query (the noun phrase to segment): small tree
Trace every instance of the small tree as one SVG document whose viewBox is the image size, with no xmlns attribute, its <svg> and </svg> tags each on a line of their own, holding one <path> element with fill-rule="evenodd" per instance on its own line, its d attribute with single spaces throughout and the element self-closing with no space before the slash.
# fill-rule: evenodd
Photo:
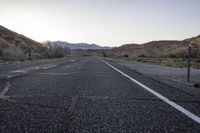
<svg viewBox="0 0 200 133">
<path fill-rule="evenodd" d="M 64 48 L 61 47 L 50 43 L 48 45 L 47 43 L 48 53 L 49 58 L 59 58 L 64 56 L 64 51 L 65 53 Z"/>
</svg>

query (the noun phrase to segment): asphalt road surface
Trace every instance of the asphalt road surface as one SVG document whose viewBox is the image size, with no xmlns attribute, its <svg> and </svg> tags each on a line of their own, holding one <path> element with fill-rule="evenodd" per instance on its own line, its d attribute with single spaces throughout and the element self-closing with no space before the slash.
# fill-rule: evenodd
<svg viewBox="0 0 200 133">
<path fill-rule="evenodd" d="M 9 132 L 13 133 L 30 132 L 41 133 L 46 132 L 65 133 L 122 133 L 143 132 L 162 133 L 166 132 L 171 133 L 183 132 L 194 133 L 200 133 L 200 102 L 199 97 L 174 88 L 156 81 L 124 66 L 106 60 L 104 61 L 97 57 L 85 57 L 83 58 L 68 58 L 28 62 L 20 64 L 0 65 L 0 132 L 5 133 Z"/>
</svg>

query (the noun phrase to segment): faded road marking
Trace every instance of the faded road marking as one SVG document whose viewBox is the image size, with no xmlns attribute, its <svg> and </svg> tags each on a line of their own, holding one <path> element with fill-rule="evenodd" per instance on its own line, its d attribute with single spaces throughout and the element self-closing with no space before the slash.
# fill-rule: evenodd
<svg viewBox="0 0 200 133">
<path fill-rule="evenodd" d="M 177 110 L 181 112 L 191 119 L 199 124 L 200 124 L 200 117 L 199 117 L 191 112 L 187 110 L 181 106 L 179 105 L 167 98 L 157 92 L 143 84 L 129 76 L 123 72 L 113 66 L 107 62 L 103 60 L 102 60 L 103 62 L 118 72 L 132 81 L 146 90 L 152 94 L 168 104 Z"/>
<path fill-rule="evenodd" d="M 12 71 L 12 73 L 27 73 L 27 71 L 23 70 L 14 70 L 16 71 Z"/>
<path fill-rule="evenodd" d="M 77 60 L 72 59 L 69 61 L 74 62 Z"/>
<path fill-rule="evenodd" d="M 12 71 L 12 73 L 27 73 L 27 71 L 38 70 L 41 68 L 38 66 L 35 67 L 32 67 L 19 70 Z"/>
<path fill-rule="evenodd" d="M 8 92 L 10 87 L 11 87 L 10 81 L 8 81 L 6 86 L 2 92 L 0 92 L 0 98 L 4 97 L 7 92 Z"/>
<path fill-rule="evenodd" d="M 7 77 L 9 79 L 11 75 L 0 75 L 0 77 Z"/>
<path fill-rule="evenodd" d="M 58 66 L 56 65 L 51 65 L 53 66 L 44 67 L 43 69 L 45 70 L 51 68 Z"/>
<path fill-rule="evenodd" d="M 66 75 L 80 73 L 78 72 L 70 72 L 68 73 L 39 73 L 37 74 L 44 75 Z"/>
<path fill-rule="evenodd" d="M 68 75 L 68 73 L 38 73 L 41 75 Z"/>
</svg>

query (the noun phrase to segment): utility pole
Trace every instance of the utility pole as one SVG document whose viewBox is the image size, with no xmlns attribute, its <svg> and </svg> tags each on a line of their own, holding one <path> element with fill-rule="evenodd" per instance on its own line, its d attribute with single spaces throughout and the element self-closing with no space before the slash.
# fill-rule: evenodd
<svg viewBox="0 0 200 133">
<path fill-rule="evenodd" d="M 191 60 L 191 49 L 192 45 L 190 43 L 188 46 L 188 68 L 187 77 L 187 81 L 190 82 L 190 74 Z"/>
</svg>

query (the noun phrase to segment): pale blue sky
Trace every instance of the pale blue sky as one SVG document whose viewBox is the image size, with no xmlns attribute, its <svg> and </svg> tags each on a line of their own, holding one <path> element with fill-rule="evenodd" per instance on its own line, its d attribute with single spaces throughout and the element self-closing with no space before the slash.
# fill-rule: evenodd
<svg viewBox="0 0 200 133">
<path fill-rule="evenodd" d="M 52 41 L 59 40 L 71 42 L 80 42 L 95 43 L 103 45 L 114 46 L 130 43 L 142 43 L 154 40 L 179 40 L 198 35 L 200 34 L 200 0 L 0 0 L 0 25 L 4 26 L 19 33 L 23 34 L 37 41 L 52 40 Z"/>
</svg>

